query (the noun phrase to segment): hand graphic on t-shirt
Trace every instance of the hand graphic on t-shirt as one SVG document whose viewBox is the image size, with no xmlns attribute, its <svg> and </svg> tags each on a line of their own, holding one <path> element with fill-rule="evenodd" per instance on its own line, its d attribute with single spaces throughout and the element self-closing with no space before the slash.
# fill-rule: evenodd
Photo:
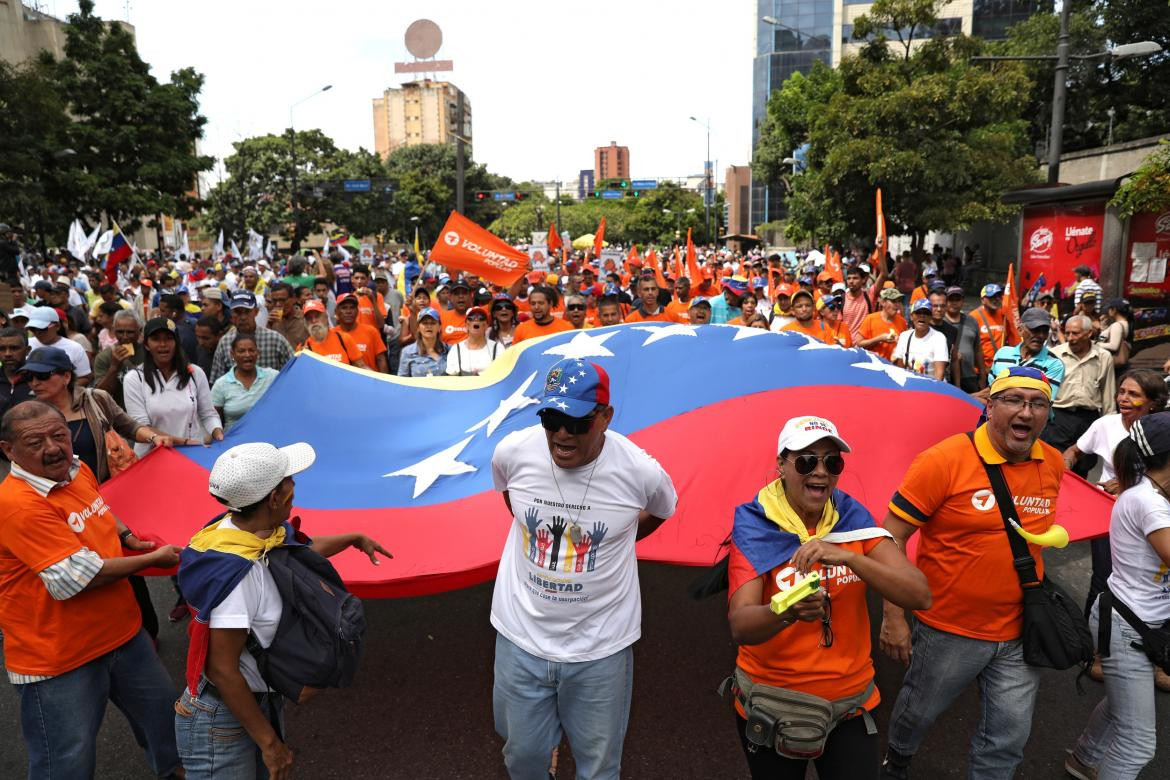
<svg viewBox="0 0 1170 780">
<path fill-rule="evenodd" d="M 607 532 L 607 526 L 602 523 L 598 522 L 594 524 L 592 533 L 590 534 L 591 544 L 588 554 L 588 561 L 587 570 L 591 572 L 594 571 L 598 551 Z"/>
<path fill-rule="evenodd" d="M 529 550 L 528 555 L 529 559 L 535 561 L 537 552 L 536 545 L 536 533 L 540 523 L 539 515 L 535 507 L 525 511 L 525 522 L 528 529 L 529 543 Z"/>
<path fill-rule="evenodd" d="M 550 563 L 549 567 L 551 571 L 556 571 L 561 539 L 567 526 L 565 519 L 554 515 L 552 523 L 548 526 L 552 533 L 554 538 L 550 558 Z"/>
<path fill-rule="evenodd" d="M 589 534 L 585 534 L 578 543 L 574 543 L 574 548 L 576 556 L 575 563 L 575 571 L 579 573 L 583 571 L 584 556 L 589 550 L 592 542 L 592 538 Z"/>
<path fill-rule="evenodd" d="M 541 529 L 536 535 L 539 554 L 537 562 L 538 566 L 543 567 L 545 560 L 547 551 L 551 544 L 551 539 L 547 530 Z"/>
</svg>

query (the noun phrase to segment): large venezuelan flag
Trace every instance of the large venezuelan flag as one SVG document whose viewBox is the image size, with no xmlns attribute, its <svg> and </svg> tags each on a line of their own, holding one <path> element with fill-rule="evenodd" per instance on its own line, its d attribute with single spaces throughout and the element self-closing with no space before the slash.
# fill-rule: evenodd
<svg viewBox="0 0 1170 780">
<path fill-rule="evenodd" d="M 510 349 L 481 377 L 410 380 L 368 373 L 303 353 L 290 363 L 267 393 L 219 445 L 157 451 L 102 487 L 110 505 L 137 534 L 182 545 L 222 507 L 207 494 L 208 469 L 227 446 L 258 440 L 280 445 L 306 440 L 318 451 L 315 465 L 296 478 L 296 504 L 302 529 L 311 536 L 358 529 L 380 540 L 396 557 L 375 568 L 355 550 L 342 553 L 334 563 L 359 596 L 419 595 L 468 586 L 494 577 L 510 521 L 501 497 L 492 488 L 490 459 L 496 445 L 507 433 L 536 424 L 535 407 L 548 366 L 566 356 L 601 364 L 611 377 L 615 417 L 612 425 L 656 458 L 672 476 L 681 499 L 677 514 L 637 547 L 643 559 L 689 565 L 710 565 L 731 527 L 734 507 L 753 498 L 776 474 L 776 438 L 785 419 L 810 413 L 831 418 L 854 448 L 839 484 L 879 519 L 913 456 L 950 434 L 973 428 L 981 409 L 953 386 L 905 372 L 863 350 L 824 345 L 801 335 L 727 326 L 649 323 L 554 334 Z M 1076 539 L 1104 532 L 1112 501 L 1071 475 L 1064 483 L 1057 517 Z"/>
</svg>

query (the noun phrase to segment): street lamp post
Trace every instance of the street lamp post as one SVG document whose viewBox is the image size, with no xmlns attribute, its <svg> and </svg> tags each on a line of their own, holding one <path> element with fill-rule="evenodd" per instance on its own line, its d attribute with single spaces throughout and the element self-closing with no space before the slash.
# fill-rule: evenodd
<svg viewBox="0 0 1170 780">
<path fill-rule="evenodd" d="M 1060 30 L 1056 55 L 987 56 L 971 57 L 970 62 L 1025 61 L 1036 61 L 1053 62 L 1055 66 L 1055 76 L 1048 150 L 1048 184 L 1059 184 L 1067 90 L 1067 76 L 1070 60 L 1083 61 L 1102 59 L 1108 61 L 1155 54 L 1162 50 L 1160 45 L 1151 41 L 1146 41 L 1116 46 L 1106 51 L 1083 55 L 1071 55 L 1069 41 L 1070 0 L 1063 0 L 1060 19 Z"/>
<path fill-rule="evenodd" d="M 318 95 L 330 90 L 333 86 L 329 84 L 289 106 L 289 113 L 290 156 L 292 163 L 291 188 L 291 202 L 294 220 L 291 247 L 294 253 L 299 249 L 300 235 L 300 220 L 299 197 L 297 177 L 296 141 L 294 123 L 294 109 L 301 104 Z"/>
<path fill-rule="evenodd" d="M 691 120 L 704 127 L 706 131 L 706 157 L 704 163 L 704 182 L 705 232 L 707 240 L 710 241 L 711 237 L 710 220 L 710 208 L 712 200 L 712 183 L 711 178 L 714 172 L 710 170 L 710 137 L 711 133 L 710 120 L 705 123 L 693 116 L 689 116 Z"/>
</svg>

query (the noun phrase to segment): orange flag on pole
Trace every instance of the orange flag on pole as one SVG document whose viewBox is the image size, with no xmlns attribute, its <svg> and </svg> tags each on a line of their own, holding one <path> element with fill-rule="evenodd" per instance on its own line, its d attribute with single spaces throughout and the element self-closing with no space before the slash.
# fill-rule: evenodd
<svg viewBox="0 0 1170 780">
<path fill-rule="evenodd" d="M 547 242 L 547 248 L 550 254 L 563 247 L 563 241 L 558 232 L 556 223 L 552 222 L 548 233 Z"/>
<path fill-rule="evenodd" d="M 594 237 L 593 255 L 600 258 L 604 240 L 605 227 L 606 223 L 605 216 L 602 216 L 597 230 Z"/>
<path fill-rule="evenodd" d="M 627 278 L 633 274 L 632 267 L 635 264 L 641 267 L 642 261 L 638 253 L 636 244 L 633 244 L 623 262 Z"/>
<path fill-rule="evenodd" d="M 1014 260 L 1009 264 L 1004 291 L 1003 305 L 1007 309 L 1013 325 L 1017 334 L 1021 333 L 1020 311 L 1018 292 L 1014 276 Z"/>
<path fill-rule="evenodd" d="M 662 274 L 661 265 L 655 250 L 652 247 L 648 252 L 645 258 L 645 264 L 644 268 L 652 268 L 657 283 L 660 288 L 664 288 L 666 283 Z"/>
<path fill-rule="evenodd" d="M 870 267 L 876 279 L 879 267 L 884 269 L 887 251 L 887 237 L 881 190 L 879 186 L 876 191 L 876 224 L 875 257 Z"/>
<path fill-rule="evenodd" d="M 448 267 L 468 271 L 501 286 L 508 287 L 524 274 L 530 261 L 528 255 L 514 248 L 496 236 L 455 211 L 452 211 L 430 255 L 434 262 Z"/>
<path fill-rule="evenodd" d="M 841 258 L 839 253 L 832 251 L 830 245 L 826 244 L 825 249 L 825 270 L 832 275 L 835 282 L 844 282 L 843 270 L 841 266 Z"/>
<path fill-rule="evenodd" d="M 681 254 L 680 247 L 676 244 L 674 248 L 673 259 L 672 273 L 676 282 L 683 274 Z"/>
<path fill-rule="evenodd" d="M 692 229 L 688 227 L 686 250 L 686 255 L 687 275 L 691 282 L 692 289 L 696 287 L 701 283 L 702 275 L 698 265 L 696 252 L 692 237 Z"/>
</svg>

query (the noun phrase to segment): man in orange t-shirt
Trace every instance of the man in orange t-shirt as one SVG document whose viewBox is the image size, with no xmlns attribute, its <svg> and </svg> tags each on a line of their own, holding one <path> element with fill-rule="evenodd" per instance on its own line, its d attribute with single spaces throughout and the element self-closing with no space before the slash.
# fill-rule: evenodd
<svg viewBox="0 0 1170 780">
<path fill-rule="evenodd" d="M 795 319 L 784 326 L 780 331 L 791 331 L 800 333 L 827 344 L 836 344 L 831 332 L 823 321 L 815 316 L 815 304 L 812 291 L 801 289 L 795 292 L 792 297 L 791 311 Z"/>
<path fill-rule="evenodd" d="M 11 473 L 0 485 L 0 628 L 3 633 L 5 667 L 20 699 L 22 731 L 29 754 L 29 777 L 94 777 L 97 737 L 112 691 L 140 741 L 144 741 L 151 772 L 166 777 L 181 769 L 176 745 L 173 708 L 177 692 L 146 631 L 127 576 L 151 567 L 170 568 L 178 564 L 180 548 L 141 541 L 115 517 L 101 496 L 93 472 L 74 457 L 69 427 L 56 407 L 31 399 L 7 410 L 0 425 L 0 448 L 12 464 Z"/>
<path fill-rule="evenodd" d="M 551 302 L 556 293 L 549 288 L 542 286 L 537 286 L 529 294 L 528 299 L 532 314 L 532 319 L 520 323 L 515 329 L 513 336 L 513 346 L 525 340 L 553 333 L 574 330 L 572 324 L 560 318 L 553 317 L 551 313 L 552 306 Z"/>
<path fill-rule="evenodd" d="M 981 289 L 981 306 L 971 311 L 969 316 L 973 318 L 979 329 L 979 337 L 984 359 L 984 366 L 993 365 L 995 353 L 1004 346 L 1014 346 L 1020 342 L 1020 336 L 1016 329 L 1013 321 L 1003 309 L 1003 287 L 994 283 L 988 283 Z"/>
<path fill-rule="evenodd" d="M 304 303 L 303 314 L 308 332 L 308 336 L 304 342 L 296 347 L 300 350 L 307 349 L 311 352 L 346 365 L 357 363 L 364 365 L 360 355 L 355 350 L 355 354 L 350 355 L 347 346 L 353 342 L 344 342 L 327 324 L 325 307 L 321 301 L 315 299 Z"/>
<path fill-rule="evenodd" d="M 689 311 L 691 299 L 690 290 L 690 280 L 683 275 L 675 284 L 675 300 L 671 301 L 665 308 L 670 322 L 689 324 Z"/>
<path fill-rule="evenodd" d="M 357 321 L 358 315 L 357 301 L 353 293 L 346 293 L 338 297 L 335 307 L 336 325 L 331 332 L 337 334 L 344 345 L 347 355 L 359 355 L 361 360 L 350 360 L 355 365 L 360 365 L 380 373 L 388 373 L 387 348 L 379 333 L 372 328 Z"/>
<path fill-rule="evenodd" d="M 881 633 L 883 650 L 910 666 L 890 719 L 887 760 L 891 776 L 906 776 L 907 766 L 934 722 L 968 686 L 978 680 L 985 710 L 971 748 L 970 772 L 973 777 L 1012 777 L 1024 754 L 1040 678 L 1038 670 L 1025 662 L 1022 649 L 1023 593 L 1019 579 L 1038 583 L 1044 572 L 1041 547 L 1027 544 L 1035 564 L 1017 572 L 1005 524 L 984 465 L 1001 470 L 1022 528 L 1038 535 L 1052 527 L 1064 465 L 1060 452 L 1039 440 L 1051 409 L 1051 388 L 1043 373 L 1033 367 L 1011 367 L 992 384 L 986 422 L 972 434 L 955 434 L 917 456 L 890 502 L 885 525 L 902 548 L 916 531 L 920 534 L 916 563 L 930 583 L 933 605 L 915 613 L 918 623 L 912 638 L 903 609 L 886 603 Z"/>
<path fill-rule="evenodd" d="M 625 323 L 654 322 L 673 322 L 672 316 L 658 303 L 659 290 L 655 276 L 645 275 L 638 280 L 637 289 L 642 308 L 630 312 L 625 319 Z"/>
<path fill-rule="evenodd" d="M 859 327 L 860 339 L 854 345 L 867 349 L 890 361 L 899 334 L 906 330 L 908 326 L 901 312 L 902 307 L 901 302 L 905 295 L 895 287 L 889 287 L 882 290 L 879 295 L 880 310 L 866 316 Z"/>
<path fill-rule="evenodd" d="M 373 328 L 376 332 L 381 333 L 385 321 L 386 305 L 382 295 L 369 285 L 370 281 L 369 267 L 358 263 L 352 268 L 351 279 L 358 304 L 358 322 Z"/>
</svg>

